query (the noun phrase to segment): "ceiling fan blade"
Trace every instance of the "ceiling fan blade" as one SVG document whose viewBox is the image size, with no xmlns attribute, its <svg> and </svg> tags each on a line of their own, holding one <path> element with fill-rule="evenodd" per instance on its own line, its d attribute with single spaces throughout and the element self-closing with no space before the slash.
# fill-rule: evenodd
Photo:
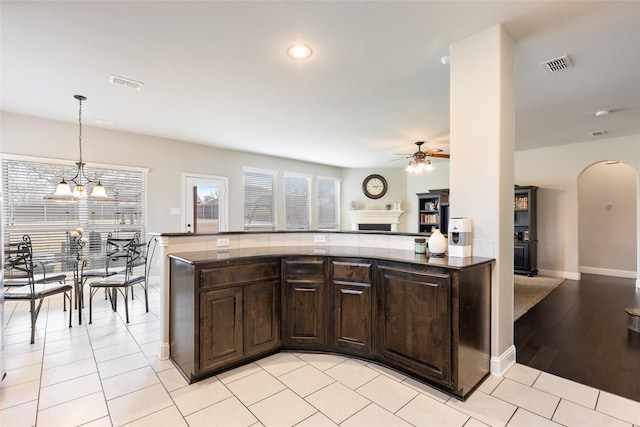
<svg viewBox="0 0 640 427">
<path fill-rule="evenodd" d="M 443 154 L 433 153 L 429 153 L 431 154 L 426 154 L 430 157 L 443 158 L 450 158 L 450 155 L 448 154 Z"/>
<path fill-rule="evenodd" d="M 431 154 L 442 152 L 443 150 L 439 148 L 432 148 L 434 149 L 430 149 L 426 151 L 426 153 Z"/>
</svg>

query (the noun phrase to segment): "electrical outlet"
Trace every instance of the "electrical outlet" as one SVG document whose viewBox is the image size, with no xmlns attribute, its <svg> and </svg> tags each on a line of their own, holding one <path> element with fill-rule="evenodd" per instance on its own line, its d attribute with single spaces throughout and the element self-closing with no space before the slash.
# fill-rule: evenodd
<svg viewBox="0 0 640 427">
<path fill-rule="evenodd" d="M 326 236 L 324 235 L 314 235 L 314 243 L 326 243 Z"/>
<path fill-rule="evenodd" d="M 217 241 L 217 247 L 228 247 L 229 245 L 229 238 L 218 238 Z"/>
</svg>

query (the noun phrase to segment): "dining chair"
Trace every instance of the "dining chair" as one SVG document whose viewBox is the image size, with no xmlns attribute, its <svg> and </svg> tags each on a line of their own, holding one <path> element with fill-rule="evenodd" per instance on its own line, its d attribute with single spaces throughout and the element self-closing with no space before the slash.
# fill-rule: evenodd
<svg viewBox="0 0 640 427">
<path fill-rule="evenodd" d="M 5 249 L 5 274 L 3 282 L 5 287 L 25 286 L 31 282 L 28 274 L 25 270 L 23 263 L 19 261 L 23 251 L 18 247 L 25 244 L 30 253 L 33 254 L 31 239 L 29 235 L 24 235 L 21 241 L 15 244 L 10 244 Z M 33 268 L 31 272 L 34 283 L 39 284 L 52 283 L 56 282 L 60 283 L 64 283 L 66 279 L 66 274 L 62 273 L 47 273 L 44 263 L 34 263 L 32 258 L 32 264 Z M 41 269 L 42 273 L 36 273 L 35 269 Z"/>
<path fill-rule="evenodd" d="M 64 283 L 66 275 L 53 276 L 57 280 L 62 280 L 62 283 L 53 283 L 49 282 L 43 277 L 36 279 L 34 272 L 34 268 L 32 248 L 29 236 L 25 235 L 22 241 L 13 248 L 6 249 L 6 261 L 9 269 L 15 273 L 21 273 L 22 277 L 10 280 L 23 280 L 25 284 L 18 286 L 14 284 L 7 286 L 4 295 L 5 300 L 26 301 L 30 301 L 31 329 L 31 344 L 35 343 L 35 336 L 36 322 L 44 299 L 51 296 L 59 294 L 63 294 L 63 308 L 66 312 L 66 302 L 69 301 L 69 327 L 71 327 L 72 313 L 71 295 L 73 287 Z"/>
<path fill-rule="evenodd" d="M 89 279 L 102 279 L 116 274 L 123 273 L 126 267 L 127 245 L 131 242 L 131 238 L 114 238 L 110 232 L 106 240 L 106 253 L 104 263 L 104 267 L 95 268 L 86 270 L 82 268 L 80 274 L 80 279 L 78 289 L 78 298 L 81 304 L 84 308 L 84 299 L 83 294 L 84 286 Z M 106 290 L 105 292 L 105 300 L 107 297 Z M 86 261 L 82 266 L 86 266 Z"/>
<path fill-rule="evenodd" d="M 145 294 L 146 311 L 148 312 L 147 277 L 146 272 L 146 260 L 143 250 L 145 246 L 140 240 L 139 234 L 135 234 L 126 245 L 126 260 L 123 272 L 105 277 L 102 279 L 93 281 L 89 283 L 90 290 L 89 303 L 90 312 L 89 323 L 92 324 L 92 299 L 99 289 L 107 289 L 113 310 L 117 312 L 117 296 L 119 292 L 123 296 L 125 304 L 126 323 L 129 323 L 129 312 L 128 308 L 129 294 L 130 289 L 133 296 L 133 286 L 137 284 L 141 285 L 144 290 Z M 145 274 L 140 275 L 135 273 L 134 269 L 145 264 Z M 122 256 L 120 252 L 112 257 L 112 261 Z"/>
</svg>

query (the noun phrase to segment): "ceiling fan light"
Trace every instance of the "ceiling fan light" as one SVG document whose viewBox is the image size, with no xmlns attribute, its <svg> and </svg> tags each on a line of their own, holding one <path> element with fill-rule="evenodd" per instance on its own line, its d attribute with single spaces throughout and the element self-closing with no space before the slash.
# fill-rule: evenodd
<svg viewBox="0 0 640 427">
<path fill-rule="evenodd" d="M 410 173 L 411 173 L 415 171 L 415 167 L 413 163 L 414 162 L 409 162 L 409 163 L 405 170 Z"/>
<path fill-rule="evenodd" d="M 425 170 L 429 172 L 433 170 L 434 168 L 430 161 L 428 160 L 425 165 Z"/>
</svg>

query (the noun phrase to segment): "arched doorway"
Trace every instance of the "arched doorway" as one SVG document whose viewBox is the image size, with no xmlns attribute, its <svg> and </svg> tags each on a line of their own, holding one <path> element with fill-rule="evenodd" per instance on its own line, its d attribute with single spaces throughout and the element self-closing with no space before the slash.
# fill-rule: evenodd
<svg viewBox="0 0 640 427">
<path fill-rule="evenodd" d="M 578 178 L 578 230 L 579 272 L 585 273 L 632 278 L 636 277 L 638 248 L 637 235 L 638 220 L 637 201 L 638 173 L 633 167 L 617 161 L 602 161 L 587 167 Z"/>
</svg>

